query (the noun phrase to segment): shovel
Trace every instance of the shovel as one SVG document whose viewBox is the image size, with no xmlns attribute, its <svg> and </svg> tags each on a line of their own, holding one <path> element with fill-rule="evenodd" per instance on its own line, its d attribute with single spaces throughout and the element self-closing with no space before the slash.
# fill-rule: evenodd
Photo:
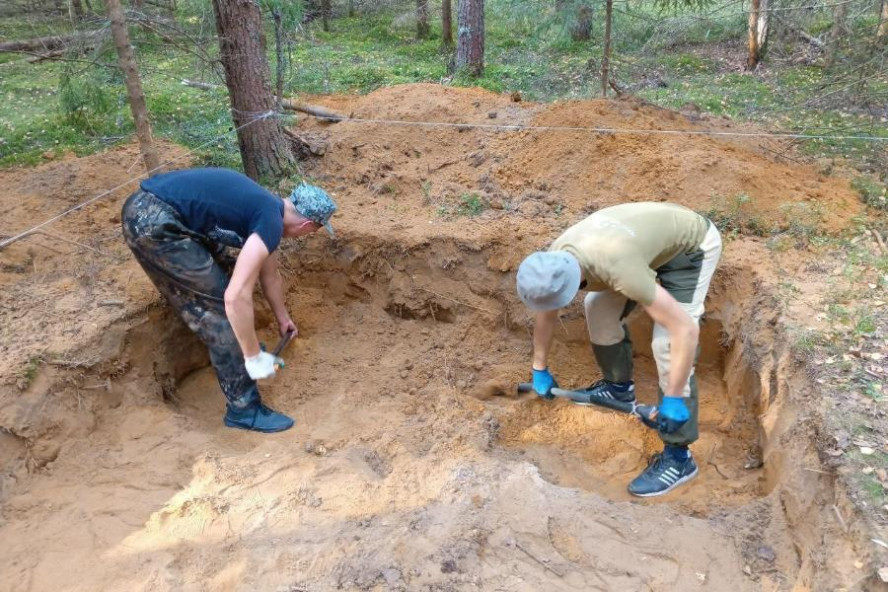
<svg viewBox="0 0 888 592">
<path fill-rule="evenodd" d="M 658 408 L 654 406 L 619 401 L 614 399 L 607 399 L 590 396 L 587 391 L 562 389 L 556 387 L 551 389 L 551 394 L 557 397 L 566 398 L 576 403 L 588 405 L 593 405 L 616 411 L 636 417 L 646 426 L 652 429 L 658 429 L 656 418 L 658 413 Z M 532 383 L 522 382 L 517 385 L 518 393 L 525 393 L 533 391 Z"/>
</svg>

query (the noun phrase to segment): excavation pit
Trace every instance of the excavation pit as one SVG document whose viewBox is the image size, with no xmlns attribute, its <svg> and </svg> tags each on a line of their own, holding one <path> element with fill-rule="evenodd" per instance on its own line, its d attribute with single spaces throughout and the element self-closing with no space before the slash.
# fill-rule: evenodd
<svg viewBox="0 0 888 592">
<path fill-rule="evenodd" d="M 761 263 L 772 255 L 756 239 L 729 240 L 709 298 L 700 364 L 701 438 L 693 447 L 701 475 L 663 499 L 635 500 L 624 489 L 660 444 L 654 433 L 615 413 L 513 395 L 515 383 L 529 379 L 532 317 L 515 296 L 514 272 L 523 255 L 544 247 L 570 223 L 603 206 L 657 197 L 707 212 L 713 195 L 750 194 L 760 216 L 780 217 L 784 202 L 816 196 L 838 228 L 855 214 L 856 196 L 835 178 L 819 178 L 814 170 L 774 163 L 750 145 L 707 138 L 516 134 L 464 129 L 420 130 L 302 122 L 302 131 L 326 137 L 326 157 L 306 165 L 314 178 L 335 193 L 341 208 L 333 222 L 338 234 L 285 243 L 280 252 L 289 308 L 301 333 L 285 352 L 287 368 L 261 389 L 267 403 L 296 417 L 294 429 L 271 437 L 223 427 L 224 402 L 202 347 L 158 297 L 118 236 L 122 191 L 66 218 L 61 243 L 37 234 L 0 254 L 0 323 L 5 335 L 0 360 L 7 379 L 0 390 L 0 589 L 463 590 L 726 590 L 835 589 L 853 577 L 835 567 L 855 554 L 833 511 L 850 512 L 820 456 L 817 409 L 799 404 L 811 385 L 784 336 L 773 286 L 780 280 Z M 381 90 L 366 97 L 330 99 L 330 106 L 369 120 L 411 118 L 488 123 L 491 110 L 505 124 L 645 128 L 661 120 L 692 130 L 696 124 L 639 102 L 519 103 L 479 90 L 417 85 Z M 70 157 L 34 170 L 0 171 L 11 230 L 126 181 L 139 154 L 133 146 L 81 159 Z M 551 355 L 552 367 L 563 386 L 584 386 L 597 377 L 580 308 L 567 308 Z M 639 397 L 652 402 L 656 386 L 645 316 L 632 319 Z M 272 314 L 260 305 L 256 324 L 265 343 L 277 342 Z M 476 218 L 459 212 L 461 197 L 467 194 L 490 206 Z"/>
</svg>

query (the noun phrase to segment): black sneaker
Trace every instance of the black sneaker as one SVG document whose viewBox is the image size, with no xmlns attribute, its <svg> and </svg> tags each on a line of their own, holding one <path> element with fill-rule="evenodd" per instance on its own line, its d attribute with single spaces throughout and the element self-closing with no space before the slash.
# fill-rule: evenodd
<svg viewBox="0 0 888 592">
<path fill-rule="evenodd" d="M 644 497 L 650 497 L 662 495 L 697 476 L 698 468 L 689 451 L 687 453 L 687 458 L 683 460 L 678 458 L 673 454 L 664 451 L 653 455 L 647 468 L 629 484 L 628 491 L 635 496 Z"/>
<path fill-rule="evenodd" d="M 224 424 L 229 427 L 266 433 L 280 432 L 291 428 L 294 424 L 294 420 L 283 414 L 275 411 L 260 403 L 256 403 L 240 411 L 228 407 L 224 420 Z"/>
<path fill-rule="evenodd" d="M 586 406 L 595 404 L 590 401 L 597 398 L 600 399 L 608 399 L 615 400 L 626 403 L 633 403 L 636 401 L 635 390 L 633 381 L 628 381 L 628 386 L 621 388 L 615 383 L 602 379 L 579 392 L 589 396 L 590 402 L 573 400 L 575 404 Z"/>
</svg>

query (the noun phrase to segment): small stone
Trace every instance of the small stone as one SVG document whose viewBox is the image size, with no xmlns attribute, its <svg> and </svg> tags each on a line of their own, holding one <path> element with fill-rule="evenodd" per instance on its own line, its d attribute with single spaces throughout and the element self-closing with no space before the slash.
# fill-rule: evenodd
<svg viewBox="0 0 888 592">
<path fill-rule="evenodd" d="M 880 579 L 883 583 L 888 583 L 888 567 L 881 567 L 878 571 L 878 575 Z"/>
<path fill-rule="evenodd" d="M 479 371 L 483 370 L 484 364 L 482 361 L 478 360 L 474 362 L 473 366 L 474 370 Z"/>
<path fill-rule="evenodd" d="M 461 390 L 464 390 L 468 386 L 466 381 L 464 380 L 458 380 L 456 384 L 456 387 Z"/>
<path fill-rule="evenodd" d="M 747 576 L 751 576 L 752 574 L 752 570 L 751 568 L 748 564 L 744 566 L 743 571 Z"/>
<path fill-rule="evenodd" d="M 757 556 L 762 559 L 770 563 L 774 562 L 776 558 L 776 554 L 772 548 L 768 546 L 760 546 L 757 551 Z"/>
<path fill-rule="evenodd" d="M 409 376 L 409 372 L 406 370 L 402 370 L 400 373 L 400 377 L 403 379 L 405 379 Z"/>
<path fill-rule="evenodd" d="M 885 468 L 880 468 L 875 470 L 875 473 L 879 481 L 883 482 L 888 481 L 888 470 L 887 472 Z"/>
<path fill-rule="evenodd" d="M 860 449 L 860 453 L 864 455 L 871 455 L 875 452 L 873 448 L 866 446 L 861 446 Z"/>
<path fill-rule="evenodd" d="M 495 111 L 489 111 L 487 115 L 489 119 L 496 119 L 498 115 L 499 114 Z"/>
<path fill-rule="evenodd" d="M 451 559 L 448 559 L 441 563 L 441 569 L 440 567 L 442 573 L 452 573 L 457 571 L 457 567 L 455 561 Z"/>
<path fill-rule="evenodd" d="M 864 467 L 861 472 L 865 475 L 869 475 L 873 473 L 874 471 L 873 467 L 866 466 L 868 467 Z"/>
<path fill-rule="evenodd" d="M 862 569 L 864 565 L 863 561 L 859 560 L 855 561 L 854 565 L 856 569 Z"/>
</svg>

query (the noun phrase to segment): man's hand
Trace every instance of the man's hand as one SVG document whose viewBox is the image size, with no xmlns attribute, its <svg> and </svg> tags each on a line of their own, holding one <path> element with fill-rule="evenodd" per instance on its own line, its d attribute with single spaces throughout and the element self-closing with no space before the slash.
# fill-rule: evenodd
<svg viewBox="0 0 888 592">
<path fill-rule="evenodd" d="M 661 432 L 668 434 L 673 433 L 680 429 L 690 418 L 690 411 L 686 405 L 683 397 L 664 396 L 659 408 L 656 420 L 658 428 Z"/>
<path fill-rule="evenodd" d="M 279 358 L 267 352 L 261 351 L 258 355 L 245 358 L 245 367 L 251 379 L 258 380 L 268 378 L 275 376 L 276 370 L 276 366 L 283 366 L 283 361 Z"/>
<path fill-rule="evenodd" d="M 297 325 L 292 320 L 289 316 L 278 320 L 279 324 L 279 331 L 282 338 L 292 331 L 295 338 L 299 333 Z"/>
<path fill-rule="evenodd" d="M 559 387 L 558 386 L 557 382 L 547 368 L 543 370 L 538 370 L 534 368 L 532 369 L 533 377 L 533 387 L 538 396 L 548 399 L 555 398 L 551 393 L 551 389 Z"/>
</svg>

